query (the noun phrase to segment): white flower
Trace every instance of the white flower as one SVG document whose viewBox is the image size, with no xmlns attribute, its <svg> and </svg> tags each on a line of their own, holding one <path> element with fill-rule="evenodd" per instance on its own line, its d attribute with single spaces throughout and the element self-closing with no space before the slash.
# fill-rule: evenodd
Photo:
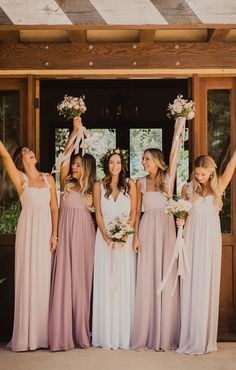
<svg viewBox="0 0 236 370">
<path fill-rule="evenodd" d="M 174 102 L 173 109 L 174 111 L 179 114 L 182 112 L 183 107 L 180 102 L 176 102 L 175 104 Z"/>
<path fill-rule="evenodd" d="M 195 114 L 193 111 L 190 111 L 187 116 L 187 120 L 190 120 L 194 118 Z"/>
</svg>

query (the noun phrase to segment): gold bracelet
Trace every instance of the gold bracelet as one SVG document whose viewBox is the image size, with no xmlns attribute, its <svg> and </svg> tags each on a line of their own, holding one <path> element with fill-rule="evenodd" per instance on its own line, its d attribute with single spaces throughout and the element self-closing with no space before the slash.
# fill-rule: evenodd
<svg viewBox="0 0 236 370">
<path fill-rule="evenodd" d="M 58 237 L 57 236 L 52 234 L 52 236 L 51 237 L 56 240 L 58 240 Z"/>
</svg>

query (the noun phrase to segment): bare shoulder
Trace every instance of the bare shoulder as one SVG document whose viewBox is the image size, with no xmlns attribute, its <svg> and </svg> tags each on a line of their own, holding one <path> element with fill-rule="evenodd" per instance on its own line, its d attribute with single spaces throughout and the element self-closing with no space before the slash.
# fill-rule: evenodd
<svg viewBox="0 0 236 370">
<path fill-rule="evenodd" d="M 101 185 L 100 181 L 95 181 L 95 182 L 93 186 L 94 191 L 99 191 L 100 189 L 100 183 Z"/>
<path fill-rule="evenodd" d="M 51 174 L 45 173 L 45 175 L 46 175 L 48 180 L 50 184 L 54 184 L 55 183 L 54 178 Z"/>
</svg>

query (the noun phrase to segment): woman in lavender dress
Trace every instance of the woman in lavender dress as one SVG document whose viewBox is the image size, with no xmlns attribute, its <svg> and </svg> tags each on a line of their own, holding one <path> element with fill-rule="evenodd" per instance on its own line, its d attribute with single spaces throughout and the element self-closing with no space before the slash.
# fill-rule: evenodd
<svg viewBox="0 0 236 370">
<path fill-rule="evenodd" d="M 53 265 L 51 291 L 49 323 L 49 344 L 52 351 L 64 350 L 71 349 L 75 347 L 86 348 L 90 346 L 89 331 L 89 326 L 90 304 L 92 281 L 94 252 L 95 236 L 95 230 L 90 211 L 92 208 L 93 202 L 92 191 L 96 173 L 96 164 L 95 159 L 92 155 L 86 154 L 82 157 L 79 155 L 74 156 L 60 171 L 60 176 L 62 192 L 60 208 L 58 246 Z M 74 118 L 74 127 L 68 143 L 77 132 L 81 124 L 80 118 Z M 71 149 L 67 146 L 64 152 L 67 152 Z"/>
<path fill-rule="evenodd" d="M 165 210 L 167 197 L 172 195 L 173 191 L 176 171 L 173 158 L 176 154 L 173 149 L 176 145 L 178 155 L 182 140 L 182 134 L 176 136 L 179 131 L 178 125 L 176 124 L 170 158 L 170 163 L 169 170 L 167 173 L 163 154 L 161 150 L 153 148 L 145 150 L 143 157 L 143 162 L 144 168 L 149 174 L 137 181 L 137 217 L 135 227 L 138 231 L 134 238 L 133 247 L 136 252 L 139 252 L 138 258 L 135 309 L 131 345 L 133 349 L 171 350 L 176 348 L 178 344 L 180 323 L 179 304 L 179 293 L 177 288 L 171 297 L 177 271 L 176 263 L 172 269 L 172 273 L 161 295 L 156 294 L 164 275 L 170 264 L 176 239 L 176 234 L 174 220 L 172 215 L 166 214 Z M 144 207 L 144 213 L 140 221 L 142 206 Z"/>
<path fill-rule="evenodd" d="M 58 213 L 56 191 L 53 177 L 44 173 L 39 172 L 36 167 L 36 158 L 33 152 L 27 147 L 19 147 L 13 156 L 14 162 L 1 141 L 0 142 L 0 155 L 2 159 L 9 177 L 16 189 L 19 196 L 22 208 L 18 222 L 16 235 L 15 252 L 15 296 L 14 319 L 13 335 L 9 346 L 14 351 L 25 351 L 48 347 L 48 323 L 51 265 L 51 253 L 55 250 L 57 243 L 57 225 Z"/>
</svg>

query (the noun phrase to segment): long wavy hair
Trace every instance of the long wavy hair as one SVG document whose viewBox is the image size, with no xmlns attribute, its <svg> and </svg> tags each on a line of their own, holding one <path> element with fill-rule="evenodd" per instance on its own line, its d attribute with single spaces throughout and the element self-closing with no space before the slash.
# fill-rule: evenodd
<svg viewBox="0 0 236 370">
<path fill-rule="evenodd" d="M 117 153 L 113 153 L 105 159 L 104 164 L 103 171 L 104 169 L 105 176 L 103 180 L 103 184 L 106 191 L 105 196 L 107 199 L 111 195 L 113 188 L 112 190 L 111 183 L 112 177 L 109 170 L 109 162 L 112 157 L 112 156 L 117 155 L 120 157 L 121 161 L 121 170 L 119 174 L 118 182 L 117 186 L 119 191 L 121 191 L 125 194 L 127 194 L 128 193 L 130 188 L 128 183 L 126 180 L 126 172 L 125 170 L 126 164 L 125 160 L 122 155 Z"/>
<path fill-rule="evenodd" d="M 69 175 L 65 178 L 65 185 L 62 194 L 64 198 L 68 195 L 72 188 L 79 184 L 79 192 L 82 194 L 86 201 L 87 206 L 90 211 L 94 211 L 93 202 L 93 196 L 92 192 L 94 183 L 96 179 L 96 161 L 94 157 L 90 154 L 85 153 L 83 157 L 81 154 L 74 155 L 71 159 L 70 164 L 70 171 Z M 72 171 L 72 166 L 74 162 L 77 158 L 80 158 L 80 162 L 81 172 L 80 178 L 78 179 L 73 178 Z"/>
<path fill-rule="evenodd" d="M 193 190 L 193 199 L 194 199 L 198 198 L 201 194 L 203 190 L 202 184 L 200 183 L 196 177 L 195 173 L 195 169 L 198 168 L 203 168 L 209 171 L 210 172 L 210 176 L 208 182 L 209 185 L 213 195 L 214 195 L 214 203 L 216 207 L 220 210 L 221 209 L 223 204 L 222 201 L 222 194 L 219 189 L 219 185 L 218 178 L 216 171 L 216 164 L 213 158 L 207 155 L 202 155 L 198 157 L 197 157 L 194 163 L 194 167 L 191 178 L 192 182 Z"/>
<path fill-rule="evenodd" d="M 144 154 L 148 152 L 151 154 L 153 160 L 157 166 L 157 174 L 155 180 L 155 189 L 156 191 L 160 191 L 164 193 L 168 194 L 168 189 L 166 181 L 166 177 L 167 167 L 165 163 L 163 152 L 160 149 L 156 148 L 149 148 L 144 151 Z"/>
</svg>

